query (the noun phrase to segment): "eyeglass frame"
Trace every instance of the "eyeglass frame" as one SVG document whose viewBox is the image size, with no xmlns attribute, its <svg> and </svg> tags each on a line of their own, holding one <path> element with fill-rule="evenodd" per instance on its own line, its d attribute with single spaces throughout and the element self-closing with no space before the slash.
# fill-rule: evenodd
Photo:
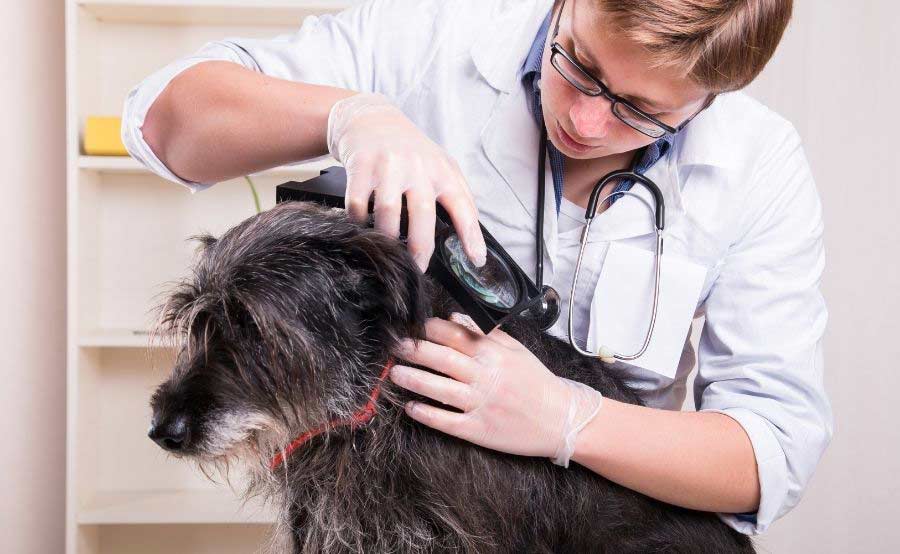
<svg viewBox="0 0 900 554">
<path fill-rule="evenodd" d="M 627 100 L 611 92 L 609 88 L 596 78 L 581 64 L 560 44 L 556 40 L 559 31 L 561 18 L 566 0 L 561 1 L 550 45 L 551 51 L 551 64 L 563 78 L 580 92 L 591 97 L 604 96 L 610 103 L 610 111 L 617 119 L 631 128 L 650 138 L 659 139 L 666 135 L 673 135 L 679 132 L 693 119 L 712 104 L 716 95 L 712 93 L 703 106 L 675 128 L 657 119 Z M 615 108 L 617 104 L 622 104 L 665 132 L 659 135 L 652 135 L 630 123 L 617 113 Z M 561 70 L 556 59 L 557 55 L 561 55 L 585 77 L 596 85 L 599 91 L 587 90 L 574 81 Z"/>
</svg>

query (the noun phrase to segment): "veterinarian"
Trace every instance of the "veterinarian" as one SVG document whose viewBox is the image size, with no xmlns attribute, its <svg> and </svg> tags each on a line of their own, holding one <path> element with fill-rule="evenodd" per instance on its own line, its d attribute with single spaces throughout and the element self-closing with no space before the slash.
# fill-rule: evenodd
<svg viewBox="0 0 900 554">
<path fill-rule="evenodd" d="M 647 407 L 619 403 L 556 377 L 520 344 L 498 329 L 486 336 L 457 321 L 429 320 L 427 341 L 405 346 L 404 358 L 435 370 L 436 374 L 397 365 L 391 380 L 436 401 L 406 407 L 415 420 L 482 446 L 514 454 L 547 457 L 566 467 L 570 459 L 616 482 L 666 502 L 716 513 L 733 528 L 748 534 L 760 533 L 799 502 L 832 433 L 832 413 L 824 388 L 822 339 L 828 315 L 819 287 L 824 262 L 822 208 L 798 134 L 790 123 L 739 91 L 760 73 L 778 45 L 792 9 L 788 0 L 372 0 L 335 16 L 308 17 L 297 32 L 272 39 L 227 39 L 214 42 L 149 76 L 129 94 L 124 110 L 123 138 L 131 154 L 162 176 L 198 192 L 222 180 L 331 153 L 348 168 L 347 208 L 362 221 L 367 197 L 375 192 L 375 227 L 397 236 L 400 199 L 405 196 L 411 212 L 409 249 L 423 269 L 432 252 L 436 200 L 449 210 L 469 258 L 482 265 L 486 252 L 477 217 L 533 278 L 542 237 L 543 281 L 560 291 L 563 314 L 550 332 L 567 340 L 568 304 L 588 199 L 595 182 L 614 169 L 635 169 L 659 186 L 665 206 L 665 243 L 658 320 L 645 355 L 614 366 L 642 391 Z M 628 192 L 601 203 L 587 241 L 573 313 L 574 339 L 595 349 L 606 344 L 626 349 L 643 341 L 649 314 L 656 241 L 651 194 L 626 180 L 604 189 Z M 697 412 L 680 411 L 694 362 L 699 366 L 693 389 Z M 543 229 L 536 226 L 540 159 L 546 196 Z M 696 354 L 689 340 L 692 319 L 705 315 Z"/>
</svg>

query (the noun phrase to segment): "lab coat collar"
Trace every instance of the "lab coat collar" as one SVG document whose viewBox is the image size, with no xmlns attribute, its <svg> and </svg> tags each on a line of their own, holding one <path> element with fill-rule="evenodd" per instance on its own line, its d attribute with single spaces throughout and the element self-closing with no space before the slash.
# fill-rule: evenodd
<svg viewBox="0 0 900 554">
<path fill-rule="evenodd" d="M 676 136 L 674 145 L 676 161 L 679 166 L 698 165 L 705 165 L 725 169 L 734 169 L 740 162 L 742 152 L 735 139 L 738 132 L 736 128 L 744 123 L 739 120 L 735 121 L 733 110 L 731 120 L 726 123 L 725 106 L 732 101 L 732 95 L 742 93 L 727 93 L 719 95 L 712 105 L 690 122 L 684 130 Z"/>
<path fill-rule="evenodd" d="M 486 16 L 487 23 L 484 27 L 481 35 L 473 44 L 470 53 L 476 67 L 484 79 L 496 90 L 507 93 L 521 86 L 519 75 L 535 36 L 553 3 L 549 0 L 531 1 L 511 0 L 501 4 L 495 13 Z"/>
<path fill-rule="evenodd" d="M 536 228 L 537 200 L 537 177 L 540 140 L 539 130 L 529 111 L 527 95 L 521 83 L 508 94 L 502 94 L 481 134 L 482 145 L 486 156 L 513 194 L 522 209 L 510 204 L 507 216 L 513 221 L 521 217 L 527 218 L 531 228 Z M 557 216 L 555 208 L 553 180 L 550 163 L 548 158 L 545 169 L 544 237 L 544 283 L 551 282 L 557 241 Z"/>
</svg>

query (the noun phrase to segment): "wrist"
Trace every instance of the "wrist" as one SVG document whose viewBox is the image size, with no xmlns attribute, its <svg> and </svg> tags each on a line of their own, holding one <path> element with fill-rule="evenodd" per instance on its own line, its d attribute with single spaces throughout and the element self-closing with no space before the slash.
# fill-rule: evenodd
<svg viewBox="0 0 900 554">
<path fill-rule="evenodd" d="M 326 126 L 326 143 L 328 151 L 335 159 L 343 163 L 341 147 L 341 140 L 354 119 L 368 112 L 382 110 L 393 105 L 388 98 L 379 93 L 358 93 L 339 100 L 334 103 L 329 111 Z"/>
<path fill-rule="evenodd" d="M 611 452 L 609 445 L 610 430 L 618 424 L 614 421 L 620 414 L 620 409 L 623 405 L 619 402 L 608 398 L 604 398 L 602 411 L 581 431 L 576 439 L 575 449 L 570 460 L 586 466 L 589 460 L 591 465 L 602 464 L 607 459 Z"/>
<path fill-rule="evenodd" d="M 551 459 L 554 464 L 568 467 L 569 461 L 573 458 L 578 446 L 578 440 L 585 428 L 596 419 L 604 404 L 604 398 L 600 392 L 582 383 L 563 378 L 559 378 L 564 390 L 563 395 L 567 396 L 567 400 L 562 406 L 562 424 L 557 448 Z"/>
</svg>

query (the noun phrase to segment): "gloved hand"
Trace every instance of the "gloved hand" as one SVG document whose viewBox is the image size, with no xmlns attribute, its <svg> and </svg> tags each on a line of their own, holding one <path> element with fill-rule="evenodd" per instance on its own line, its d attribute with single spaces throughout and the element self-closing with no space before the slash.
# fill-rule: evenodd
<svg viewBox="0 0 900 554">
<path fill-rule="evenodd" d="M 329 114 L 326 138 L 330 154 L 345 166 L 347 177 L 345 203 L 349 216 L 356 221 L 365 222 L 368 216 L 367 207 L 371 192 L 375 192 L 374 222 L 375 228 L 395 238 L 399 235 L 401 197 L 406 196 L 409 220 L 407 246 L 421 270 L 425 272 L 434 249 L 435 201 L 440 202 L 450 215 L 467 256 L 479 267 L 485 264 L 486 252 L 484 240 L 477 222 L 477 210 L 474 199 L 457 163 L 445 151 L 426 136 L 395 106 L 384 95 L 364 93 L 352 96 L 335 103 Z"/>
<path fill-rule="evenodd" d="M 410 402 L 405 409 L 413 419 L 446 433 L 485 447 L 517 455 L 548 457 L 556 464 L 567 467 L 574 450 L 576 436 L 598 413 L 602 404 L 602 394 L 584 384 L 556 376 L 520 343 L 498 328 L 485 336 L 473 323 L 465 325 L 432 317 L 426 324 L 427 339 L 415 345 L 409 339 L 403 343 L 397 355 L 410 362 L 430 368 L 448 377 L 406 366 L 395 365 L 390 374 L 392 381 L 400 386 L 463 411 L 458 413 L 419 402 Z"/>
</svg>

